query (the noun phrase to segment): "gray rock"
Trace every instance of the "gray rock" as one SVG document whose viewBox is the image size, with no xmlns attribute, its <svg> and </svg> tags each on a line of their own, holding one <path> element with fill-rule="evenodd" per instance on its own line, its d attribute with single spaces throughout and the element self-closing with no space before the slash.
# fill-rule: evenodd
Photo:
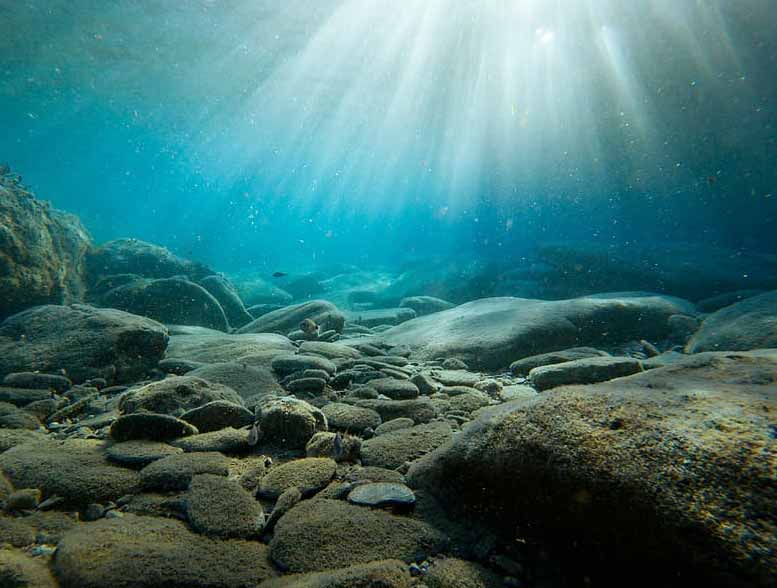
<svg viewBox="0 0 777 588">
<path fill-rule="evenodd" d="M 129 391 L 122 397 L 119 403 L 119 409 L 126 414 L 142 411 L 156 412 L 162 414 L 169 414 L 178 411 L 188 411 L 217 400 L 230 402 L 241 406 L 242 401 L 239 395 L 232 389 L 223 385 L 192 376 L 172 376 Z"/>
<path fill-rule="evenodd" d="M 29 372 L 7 374 L 3 380 L 3 384 L 10 387 L 45 390 L 61 393 L 65 392 L 72 387 L 72 382 L 67 378 L 61 375 Z"/>
<path fill-rule="evenodd" d="M 230 455 L 233 454 L 245 453 L 251 449 L 248 443 L 248 431 L 244 429 L 238 430 L 230 427 L 215 431 L 197 434 L 177 439 L 170 442 L 170 444 L 187 452 L 218 452 Z"/>
<path fill-rule="evenodd" d="M 198 325 L 222 331 L 229 331 L 229 326 L 225 313 L 218 301 L 202 286 L 181 278 L 176 277 L 150 280 L 137 280 L 110 290 L 100 298 L 100 305 L 126 311 L 141 316 L 145 316 L 166 324 Z"/>
<path fill-rule="evenodd" d="M 199 453 L 186 453 L 168 456 L 152 462 L 144 467 L 140 472 L 140 481 L 145 490 L 184 490 L 188 488 L 193 476 L 200 474 L 211 474 L 224 476 L 228 475 L 228 467 L 229 463 L 226 457 L 220 453 L 212 452 L 203 452 Z"/>
<path fill-rule="evenodd" d="M 402 299 L 399 305 L 402 308 L 410 308 L 414 310 L 417 316 L 422 316 L 454 308 L 454 304 L 444 300 L 430 296 L 413 296 Z"/>
<path fill-rule="evenodd" d="M 438 369 L 440 370 L 433 370 L 430 374 L 433 378 L 445 386 L 474 386 L 480 379 L 480 375 L 463 370 Z"/>
<path fill-rule="evenodd" d="M 280 385 L 274 373 L 269 368 L 252 366 L 245 363 L 231 362 L 209 364 L 198 368 L 186 375 L 197 377 L 232 388 L 244 399 L 254 398 L 263 396 L 283 394 L 283 389 Z"/>
<path fill-rule="evenodd" d="M 669 341 L 685 345 L 690 338 L 700 327 L 700 320 L 694 317 L 687 315 L 678 314 L 670 316 L 668 320 L 670 328 Z"/>
<path fill-rule="evenodd" d="M 440 532 L 423 522 L 377 510 L 367 509 L 337 500 L 319 499 L 303 501 L 289 511 L 278 523 L 270 546 L 272 559 L 281 569 L 291 572 L 304 572 L 328 569 L 394 558 L 409 562 L 424 559 L 444 548 L 446 539 Z M 352 529 L 359 529 L 359 533 L 354 533 Z"/>
<path fill-rule="evenodd" d="M 24 371 L 56 372 L 63 369 L 73 382 L 82 382 L 90 378 L 104 377 L 111 383 L 135 382 L 152 369 L 163 356 L 167 340 L 167 331 L 163 325 L 149 319 L 110 309 L 100 309 L 84 305 L 59 306 L 50 305 L 36 307 L 10 317 L 0 324 L 0 374 Z"/>
<path fill-rule="evenodd" d="M 448 423 L 434 422 L 391 432 L 366 440 L 362 445 L 361 451 L 362 463 L 366 466 L 376 466 L 391 469 L 398 468 L 406 462 L 416 460 L 452 439 L 452 431 Z"/>
<path fill-rule="evenodd" d="M 272 467 L 266 475 L 262 478 L 259 489 L 259 493 L 262 497 L 273 499 L 278 497 L 289 488 L 298 488 L 303 495 L 309 495 L 323 488 L 334 476 L 336 469 L 336 464 L 334 460 L 326 458 L 309 457 L 296 460 Z"/>
<path fill-rule="evenodd" d="M 54 560 L 54 569 L 63 587 L 102 588 L 109 586 L 121 586 L 127 588 L 156 588 L 162 586 L 174 586 L 226 588 L 241 586 L 256 586 L 275 574 L 267 558 L 267 547 L 256 541 L 230 540 L 216 540 L 192 533 L 183 522 L 151 516 L 137 516 L 128 514 L 118 519 L 105 519 L 86 525 L 80 525 L 67 532 L 58 545 Z"/>
<path fill-rule="evenodd" d="M 255 419 L 253 413 L 242 406 L 234 403 L 222 400 L 217 400 L 188 411 L 181 415 L 181 419 L 195 426 L 201 434 L 230 427 L 237 429 L 251 425 Z"/>
<path fill-rule="evenodd" d="M 249 538 L 258 536 L 264 527 L 265 517 L 261 504 L 257 501 L 236 482 L 218 475 L 200 474 L 193 477 L 185 498 L 187 517 L 193 529 L 198 533 L 221 538 Z"/>
<path fill-rule="evenodd" d="M 404 417 L 412 419 L 416 424 L 420 424 L 429 422 L 437 416 L 437 412 L 432 402 L 427 398 L 417 398 L 409 400 L 363 400 L 357 401 L 356 405 L 362 407 L 374 410 L 380 415 L 383 421 L 388 421 L 397 418 Z"/>
<path fill-rule="evenodd" d="M 592 384 L 627 376 L 637 373 L 643 370 L 641 362 L 637 359 L 625 357 L 590 357 L 566 362 L 538 367 L 531 370 L 529 374 L 529 378 L 533 386 L 539 390 L 545 390 L 559 386 L 573 384 Z"/>
<path fill-rule="evenodd" d="M 22 407 L 30 404 L 34 402 L 45 401 L 51 399 L 52 395 L 50 391 L 37 389 L 25 389 L 0 386 L 0 402 L 9 403 Z"/>
<path fill-rule="evenodd" d="M 400 380 L 392 378 L 381 378 L 369 382 L 369 386 L 375 389 L 378 393 L 394 400 L 407 400 L 416 398 L 419 393 L 418 387 L 411 381 L 407 380 Z"/>
<path fill-rule="evenodd" d="M 304 449 L 307 443 L 314 434 L 320 431 L 327 431 L 328 427 L 326 418 L 321 410 L 302 400 L 287 397 L 268 400 L 261 405 L 260 429 L 262 434 L 260 441 L 267 444 L 280 446 L 290 449 Z"/>
<path fill-rule="evenodd" d="M 219 275 L 212 275 L 206 277 L 199 281 L 199 285 L 206 289 L 219 303 L 224 311 L 229 324 L 233 328 L 239 328 L 253 320 L 253 316 L 247 311 L 234 286 L 225 278 Z"/>
<path fill-rule="evenodd" d="M 356 462 L 359 458 L 362 441 L 360 437 L 345 435 L 341 437 L 341 447 L 338 451 L 335 446 L 336 434 L 331 432 L 317 432 L 308 442 L 305 449 L 307 457 L 324 457 L 332 459 L 338 462 Z"/>
<path fill-rule="evenodd" d="M 416 318 L 416 312 L 411 308 L 383 308 L 374 310 L 352 311 L 347 313 L 347 320 L 361 326 L 370 327 L 375 327 L 379 325 L 397 325 L 409 320 Z"/>
<path fill-rule="evenodd" d="M 304 378 L 304 377 L 289 381 L 286 385 L 287 391 L 293 394 L 306 394 L 317 395 L 322 393 L 326 386 L 326 380 L 319 378 Z"/>
<path fill-rule="evenodd" d="M 764 293 L 764 290 L 756 289 L 750 289 L 748 290 L 740 290 L 727 292 L 698 301 L 696 305 L 699 310 L 704 313 L 712 313 L 725 307 L 741 301 Z"/>
<path fill-rule="evenodd" d="M 300 304 L 290 306 L 265 314 L 238 330 L 239 333 L 276 333 L 284 335 L 298 328 L 300 322 L 304 319 L 311 319 L 319 326 L 322 332 L 332 329 L 342 333 L 345 317 L 332 303 L 321 300 L 314 300 Z"/>
<path fill-rule="evenodd" d="M 731 350 L 738 351 L 777 347 L 777 291 L 771 291 L 742 301 L 723 308 L 705 318 L 700 328 L 691 338 L 686 347 L 686 352 L 691 353 Z"/>
<path fill-rule="evenodd" d="M 275 357 L 272 362 L 272 369 L 281 376 L 285 376 L 298 371 L 303 371 L 307 369 L 321 369 L 326 371 L 330 374 L 334 374 L 336 370 L 335 364 L 329 360 L 315 355 L 299 355 L 287 354 Z"/>
<path fill-rule="evenodd" d="M 166 358 L 184 359 L 206 363 L 233 362 L 242 364 L 247 362 L 243 359 L 250 356 L 265 355 L 271 358 L 266 362 L 268 367 L 273 356 L 294 351 L 295 347 L 286 337 L 273 334 L 248 334 L 242 335 L 226 334 L 211 330 L 198 331 L 190 329 L 186 331 L 178 330 L 170 339 Z M 254 362 L 247 365 L 256 365 Z"/>
<path fill-rule="evenodd" d="M 414 383 L 418 389 L 420 394 L 425 395 L 431 395 L 438 391 L 439 386 L 435 380 L 429 375 L 422 372 L 411 377 L 410 381 Z"/>
<path fill-rule="evenodd" d="M 494 298 L 478 300 L 442 312 L 408 321 L 377 336 L 375 340 L 388 344 L 410 346 L 414 358 L 422 360 L 453 356 L 461 358 L 473 369 L 497 369 L 507 366 L 517 357 L 524 357 L 580 345 L 597 346 L 623 343 L 636 339 L 662 340 L 669 334 L 668 317 L 677 313 L 694 314 L 693 305 L 685 301 L 665 296 L 636 293 L 620 293 L 567 300 L 548 301 L 511 298 Z"/>
<path fill-rule="evenodd" d="M 182 420 L 170 415 L 145 412 L 123 415 L 114 421 L 110 429 L 110 437 L 118 442 L 143 439 L 157 441 L 162 441 L 196 434 L 198 431 L 196 427 Z"/>
<path fill-rule="evenodd" d="M 358 359 L 363 354 L 352 347 L 336 343 L 331 343 L 316 341 L 304 341 L 299 348 L 300 353 L 307 354 L 319 355 L 331 360 L 338 359 Z"/>
<path fill-rule="evenodd" d="M 561 363 L 574 360 L 592 357 L 606 357 L 610 355 L 603 351 L 589 347 L 577 347 L 568 349 L 536 355 L 520 359 L 513 362 L 510 366 L 511 372 L 516 375 L 528 375 L 530 371 L 536 367 Z"/>
<path fill-rule="evenodd" d="M 184 359 L 168 358 L 160 361 L 157 367 L 163 372 L 174 375 L 185 375 L 194 370 L 205 365 L 204 363 Z"/>
<path fill-rule="evenodd" d="M 144 466 L 152 462 L 167 456 L 181 453 L 183 450 L 161 442 L 145 440 L 133 440 L 114 444 L 106 449 L 106 454 L 109 460 L 130 466 Z"/>
<path fill-rule="evenodd" d="M 411 427 L 415 424 L 412 419 L 401 417 L 400 418 L 396 418 L 381 424 L 375 428 L 375 435 L 377 436 L 394 431 Z"/>
<path fill-rule="evenodd" d="M 378 507 L 390 506 L 397 507 L 409 507 L 415 504 L 415 495 L 412 490 L 403 484 L 382 482 L 357 485 L 348 495 L 347 499 L 350 503 L 363 506 Z"/>
<path fill-rule="evenodd" d="M 375 411 L 371 409 L 354 406 L 348 404 L 335 402 L 325 405 L 321 410 L 326 417 L 329 428 L 345 431 L 358 434 L 368 427 L 375 429 L 381 424 L 381 416 Z"/>
</svg>

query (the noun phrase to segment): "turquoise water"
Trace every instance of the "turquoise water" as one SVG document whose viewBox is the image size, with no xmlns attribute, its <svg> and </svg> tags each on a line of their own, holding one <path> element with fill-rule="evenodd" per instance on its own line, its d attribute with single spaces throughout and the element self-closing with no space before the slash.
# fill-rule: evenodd
<svg viewBox="0 0 777 588">
<path fill-rule="evenodd" d="M 98 241 L 119 237 L 143 238 L 228 271 L 250 264 L 273 269 L 335 261 L 370 265 L 434 255 L 519 258 L 539 242 L 584 239 L 627 247 L 635 242 L 689 241 L 747 250 L 774 249 L 775 111 L 773 5 L 765 0 L 695 2 L 590 0 L 578 2 L 403 2 L 393 6 L 378 2 L 335 1 L 282 3 L 245 1 L 165 3 L 32 0 L 0 3 L 0 155 L 40 197 L 79 215 Z"/>
</svg>

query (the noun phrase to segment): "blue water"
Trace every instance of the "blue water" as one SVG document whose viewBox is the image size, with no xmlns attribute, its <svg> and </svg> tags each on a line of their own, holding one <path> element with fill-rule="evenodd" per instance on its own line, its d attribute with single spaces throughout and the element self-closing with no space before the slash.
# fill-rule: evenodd
<svg viewBox="0 0 777 588">
<path fill-rule="evenodd" d="M 519 258 L 543 241 L 594 240 L 626 248 L 634 244 L 687 241 L 747 251 L 775 251 L 777 214 L 775 120 L 777 46 L 773 3 L 767 0 L 676 2 L 666 0 L 555 2 L 369 2 L 326 0 L 318 2 L 194 1 L 179 3 L 89 0 L 0 0 L 0 159 L 20 173 L 38 196 L 79 215 L 97 241 L 130 236 L 158 243 L 227 272 L 253 266 L 265 271 L 340 262 L 369 266 L 432 257 Z"/>
</svg>

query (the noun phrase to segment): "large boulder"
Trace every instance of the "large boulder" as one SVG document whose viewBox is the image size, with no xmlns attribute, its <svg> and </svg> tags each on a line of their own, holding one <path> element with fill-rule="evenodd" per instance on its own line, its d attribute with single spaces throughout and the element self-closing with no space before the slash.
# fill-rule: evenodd
<svg viewBox="0 0 777 588">
<path fill-rule="evenodd" d="M 416 312 L 417 316 L 421 316 L 454 308 L 454 304 L 444 300 L 430 296 L 410 296 L 402 299 L 399 305 L 402 308 L 408 308 L 412 309 Z"/>
<path fill-rule="evenodd" d="M 249 306 L 264 304 L 278 304 L 283 305 L 290 304 L 294 298 L 291 294 L 267 281 L 257 277 L 232 276 L 232 280 L 241 299 Z"/>
<path fill-rule="evenodd" d="M 777 350 L 700 354 L 671 365 L 598 385 L 563 387 L 529 400 L 517 400 L 486 410 L 451 443 L 415 463 L 408 474 L 410 486 L 429 490 L 454 512 L 484 520 L 511 540 L 529 532 L 565 551 L 596 580 L 620 580 L 637 566 L 646 573 L 652 571 L 668 580 L 681 576 L 690 586 L 695 578 L 729 586 L 774 586 L 777 581 L 777 520 L 774 516 L 777 487 L 774 483 L 777 448 L 773 416 L 777 408 Z"/>
<path fill-rule="evenodd" d="M 777 290 L 746 299 L 721 309 L 705 318 L 700 328 L 691 338 L 686 347 L 686 352 L 693 353 L 707 351 L 746 350 L 777 347 Z"/>
<path fill-rule="evenodd" d="M 219 275 L 212 275 L 200 280 L 199 284 L 209 292 L 220 304 L 223 309 L 231 327 L 238 328 L 253 320 L 253 316 L 247 311 L 234 286 L 231 282 L 224 277 Z"/>
<path fill-rule="evenodd" d="M 85 293 L 85 278 L 84 259 L 91 246 L 90 236 L 76 217 L 51 208 L 50 204 L 36 199 L 16 182 L 0 176 L 0 319 L 35 305 L 50 304 L 67 304 L 82 301 Z"/>
<path fill-rule="evenodd" d="M 64 369 L 71 381 L 80 382 L 93 377 L 103 377 L 112 382 L 120 383 L 136 381 L 157 365 L 164 353 L 168 337 L 166 328 L 153 320 L 112 309 L 100 309 L 85 305 L 56 306 L 48 305 L 33 308 L 7 318 L 0 326 L 0 375 L 13 372 L 34 371 L 54 373 Z"/>
<path fill-rule="evenodd" d="M 477 300 L 448 310 L 408 321 L 379 335 L 377 340 L 392 345 L 406 345 L 411 349 L 413 357 L 424 360 L 442 357 L 458 357 L 474 369 L 500 369 L 520 358 L 576 346 L 596 346 L 622 343 L 635 339 L 659 340 L 668 337 L 670 330 L 667 318 L 678 313 L 693 313 L 693 305 L 680 299 L 645 293 L 616 293 L 568 300 L 548 301 L 504 297 Z"/>
<path fill-rule="evenodd" d="M 118 309 L 155 319 L 163 323 L 201 326 L 222 331 L 229 331 L 229 324 L 223 309 L 216 298 L 201 286 L 185 279 L 177 277 L 151 280 L 139 279 L 110 290 L 100 298 L 100 305 Z"/>
<path fill-rule="evenodd" d="M 172 330 L 166 356 L 168 358 L 210 363 L 234 362 L 251 365 L 263 365 L 269 368 L 273 358 L 278 355 L 285 354 L 296 350 L 295 346 L 284 336 L 270 333 L 252 334 L 227 334 L 212 330 L 191 327 L 184 329 L 177 328 Z M 256 358 L 263 358 L 263 363 L 257 363 Z M 245 359 L 251 357 L 251 362 Z"/>
<path fill-rule="evenodd" d="M 228 386 L 234 390 L 245 400 L 253 398 L 259 398 L 269 395 L 280 395 L 285 392 L 278 382 L 276 376 L 270 369 L 261 367 L 253 367 L 245 364 L 232 362 L 224 362 L 205 365 L 187 373 L 188 376 L 197 377 L 216 383 Z"/>
<path fill-rule="evenodd" d="M 265 314 L 238 330 L 238 333 L 276 333 L 285 335 L 299 328 L 300 322 L 305 319 L 312 319 L 320 328 L 321 332 L 332 330 L 342 332 L 346 317 L 331 303 L 320 299 L 307 302 L 282 308 Z"/>
<path fill-rule="evenodd" d="M 163 247 L 136 239 L 118 239 L 105 243 L 91 252 L 86 261 L 90 283 L 96 284 L 100 277 L 122 274 L 134 274 L 147 278 L 166 278 L 174 276 L 186 276 L 190 279 L 196 281 L 215 273 L 203 264 L 178 257 L 167 249 Z"/>
</svg>

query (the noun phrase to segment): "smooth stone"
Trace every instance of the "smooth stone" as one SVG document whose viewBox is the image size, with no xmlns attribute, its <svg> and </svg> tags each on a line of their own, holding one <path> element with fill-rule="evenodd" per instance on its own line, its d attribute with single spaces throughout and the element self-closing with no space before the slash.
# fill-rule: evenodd
<svg viewBox="0 0 777 588">
<path fill-rule="evenodd" d="M 181 419 L 195 426 L 200 433 L 206 433 L 231 427 L 237 429 L 251 425 L 254 421 L 253 413 L 241 405 L 221 400 L 217 400 L 188 411 L 181 415 Z"/>
<path fill-rule="evenodd" d="M 196 427 L 180 419 L 169 415 L 145 412 L 141 412 L 121 416 L 112 423 L 109 434 L 111 438 L 119 442 L 143 439 L 158 441 L 163 441 L 196 434 L 198 431 Z"/>
<path fill-rule="evenodd" d="M 347 313 L 347 320 L 361 326 L 372 328 L 381 325 L 389 325 L 394 326 L 409 320 L 416 318 L 416 312 L 411 308 L 405 307 L 403 308 L 388 308 L 358 311 L 351 311 Z"/>
<path fill-rule="evenodd" d="M 336 462 L 328 458 L 309 457 L 296 460 L 272 467 L 266 475 L 262 478 L 259 489 L 259 494 L 264 497 L 272 499 L 278 497 L 289 488 L 294 487 L 299 488 L 303 495 L 309 495 L 324 487 L 334 476 L 336 469 Z"/>
<path fill-rule="evenodd" d="M 408 380 L 399 380 L 391 378 L 382 378 L 370 381 L 369 386 L 375 389 L 378 393 L 394 400 L 407 400 L 416 398 L 419 393 L 418 387 L 412 382 Z"/>
<path fill-rule="evenodd" d="M 454 308 L 455 304 L 442 299 L 430 296 L 412 296 L 403 298 L 400 302 L 399 308 L 410 308 L 414 310 L 417 316 L 422 316 Z"/>
<path fill-rule="evenodd" d="M 244 358 L 251 356 L 269 356 L 268 367 L 272 357 L 276 355 L 292 352 L 297 348 L 284 336 L 266 333 L 262 334 L 227 334 L 211 330 L 190 328 L 179 330 L 171 335 L 165 358 L 178 359 L 183 359 L 205 363 L 223 363 L 227 362 L 244 363 Z"/>
<path fill-rule="evenodd" d="M 301 353 L 318 355 L 332 360 L 345 358 L 348 359 L 358 359 L 362 354 L 358 350 L 348 346 L 336 343 L 331 343 L 315 341 L 306 341 L 301 344 L 299 349 Z"/>
<path fill-rule="evenodd" d="M 432 378 L 444 386 L 474 386 L 480 379 L 479 375 L 465 370 L 457 369 L 441 369 L 430 372 Z"/>
<path fill-rule="evenodd" d="M 112 461 L 131 466 L 144 466 L 152 462 L 167 456 L 177 454 L 183 451 L 168 444 L 156 441 L 142 440 L 126 441 L 112 445 L 106 449 L 106 456 Z"/>
<path fill-rule="evenodd" d="M 445 536 L 424 522 L 378 510 L 368 509 L 337 500 L 317 499 L 301 502 L 282 517 L 276 526 L 270 547 L 272 560 L 285 572 L 310 572 L 389 559 L 398 559 L 408 562 L 424 559 L 443 549 L 446 543 Z"/>
<path fill-rule="evenodd" d="M 643 371 L 641 362 L 637 359 L 625 357 L 592 357 L 538 367 L 531 370 L 529 378 L 533 386 L 542 391 L 559 386 L 573 384 L 592 384 L 631 375 Z"/>
<path fill-rule="evenodd" d="M 503 387 L 499 394 L 499 399 L 504 402 L 525 399 L 527 400 L 536 397 L 538 393 L 532 386 L 517 384 L 515 385 L 509 385 Z"/>
<path fill-rule="evenodd" d="M 259 536 L 264 526 L 265 517 L 261 504 L 236 482 L 217 475 L 207 474 L 200 474 L 193 477 L 185 497 L 187 517 L 193 529 L 198 533 L 221 538 L 247 538 Z"/>
<path fill-rule="evenodd" d="M 366 466 L 375 466 L 393 469 L 400 467 L 406 462 L 413 461 L 443 445 L 452 439 L 452 431 L 449 424 L 441 422 L 433 422 L 391 432 L 364 441 L 361 450 L 362 464 Z"/>
<path fill-rule="evenodd" d="M 321 332 L 333 329 L 341 333 L 345 322 L 345 317 L 332 303 L 321 300 L 312 300 L 307 302 L 282 308 L 263 315 L 239 329 L 237 333 L 276 333 L 284 335 L 298 328 L 301 321 L 305 319 L 312 319 L 320 328 Z"/>
<path fill-rule="evenodd" d="M 247 311 L 234 286 L 225 277 L 218 275 L 212 275 L 204 278 L 199 281 L 199 285 L 209 292 L 220 304 L 225 314 L 230 327 L 235 328 L 241 327 L 253 320 L 253 316 Z"/>
<path fill-rule="evenodd" d="M 378 436 L 387 433 L 411 427 L 415 424 L 412 419 L 404 417 L 396 418 L 389 421 L 385 422 L 374 428 L 375 435 Z"/>
<path fill-rule="evenodd" d="M 323 413 L 326 417 L 329 428 L 345 431 L 358 434 L 368 427 L 375 429 L 381 424 L 381 417 L 376 411 L 368 408 L 363 408 L 343 403 L 334 402 L 326 405 L 321 409 Z"/>
<path fill-rule="evenodd" d="M 251 448 L 248 444 L 248 431 L 244 429 L 239 430 L 229 427 L 215 431 L 197 434 L 171 441 L 170 444 L 187 452 L 220 452 L 226 454 L 237 454 L 249 451 Z"/>
<path fill-rule="evenodd" d="M 190 531 L 184 523 L 175 520 L 128 514 L 120 518 L 100 520 L 90 524 L 76 527 L 65 534 L 58 546 L 54 560 L 54 569 L 63 587 L 101 588 L 120 585 L 124 588 L 158 588 L 162 586 L 181 586 L 223 588 L 256 586 L 275 574 L 267 558 L 268 548 L 259 542 L 233 539 L 215 540 Z"/>
<path fill-rule="evenodd" d="M 510 366 L 511 372 L 516 375 L 528 375 L 531 370 L 537 367 L 592 357 L 608 357 L 609 353 L 590 347 L 578 347 L 531 356 L 514 361 Z"/>
<path fill-rule="evenodd" d="M 3 381 L 3 385 L 11 387 L 32 389 L 51 390 L 60 393 L 67 391 L 74 384 L 66 377 L 61 375 L 30 372 L 19 372 L 6 375 Z"/>
<path fill-rule="evenodd" d="M 235 361 L 214 363 L 202 366 L 191 372 L 187 375 L 194 377 L 198 377 L 213 383 L 224 385 L 236 391 L 242 399 L 247 399 L 262 396 L 277 394 L 283 394 L 283 389 L 278 382 L 276 375 L 269 368 L 253 366 Z"/>
<path fill-rule="evenodd" d="M 228 459 L 220 453 L 214 452 L 203 452 L 199 453 L 186 453 L 168 456 L 150 463 L 140 471 L 140 481 L 145 490 L 187 490 L 193 476 L 199 474 L 212 474 L 227 476 L 229 463 Z"/>
<path fill-rule="evenodd" d="M 295 394 L 319 394 L 324 391 L 326 384 L 326 380 L 319 378 L 303 378 L 305 377 L 288 382 L 285 386 L 288 392 Z"/>
<path fill-rule="evenodd" d="M 741 301 L 764 293 L 764 290 L 756 289 L 750 289 L 748 290 L 739 290 L 727 292 L 714 296 L 700 300 L 696 304 L 697 308 L 704 313 L 713 313 L 727 306 L 737 303 Z"/>
<path fill-rule="evenodd" d="M 332 375 L 336 372 L 336 365 L 331 361 L 325 358 L 313 355 L 297 355 L 287 354 L 275 357 L 272 362 L 272 369 L 281 376 L 285 376 L 298 371 L 303 371 L 307 369 L 321 369 Z"/>
<path fill-rule="evenodd" d="M 440 386 L 429 374 L 423 373 L 418 373 L 411 377 L 411 381 L 417 386 L 420 394 L 429 396 L 437 392 Z"/>
<path fill-rule="evenodd" d="M 153 382 L 127 392 L 121 399 L 119 403 L 119 408 L 124 414 L 145 411 L 166 414 L 170 414 L 180 410 L 187 411 L 217 400 L 228 401 L 241 406 L 242 400 L 234 390 L 224 385 L 208 381 L 194 376 L 171 376 L 159 381 Z"/>
<path fill-rule="evenodd" d="M 350 503 L 363 506 L 378 507 L 390 506 L 407 507 L 414 505 L 416 500 L 415 495 L 412 490 L 403 484 L 382 482 L 376 482 L 356 486 L 348 495 L 347 499 Z"/>
<path fill-rule="evenodd" d="M 416 424 L 420 424 L 429 422 L 437 416 L 437 412 L 432 403 L 428 398 L 418 398 L 409 400 L 392 400 L 370 399 L 357 401 L 356 406 L 367 408 L 377 411 L 384 422 L 397 418 L 404 417 L 412 419 Z"/>
</svg>

